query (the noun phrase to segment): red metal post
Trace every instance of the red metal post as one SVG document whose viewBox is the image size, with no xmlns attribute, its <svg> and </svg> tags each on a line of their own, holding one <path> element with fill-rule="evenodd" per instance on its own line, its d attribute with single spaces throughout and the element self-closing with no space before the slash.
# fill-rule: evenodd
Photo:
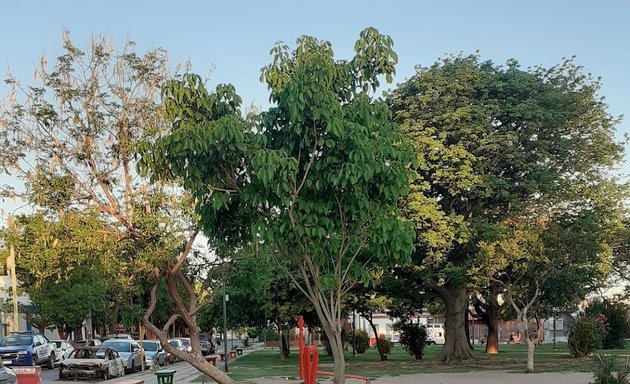
<svg viewBox="0 0 630 384">
<path fill-rule="evenodd" d="M 304 336 L 303 331 L 304 323 L 303 316 L 300 315 L 298 320 L 299 330 L 299 376 L 300 380 L 304 380 L 305 378 L 304 371 L 305 373 L 304 358 L 303 360 L 304 354 Z"/>
</svg>

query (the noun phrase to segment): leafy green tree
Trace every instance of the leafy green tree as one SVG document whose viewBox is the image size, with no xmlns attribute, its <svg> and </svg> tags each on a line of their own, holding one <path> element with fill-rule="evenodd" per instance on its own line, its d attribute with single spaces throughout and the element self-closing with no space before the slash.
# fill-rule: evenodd
<svg viewBox="0 0 630 384">
<path fill-rule="evenodd" d="M 28 294 L 31 301 L 33 310 L 27 311 L 28 320 L 42 331 L 46 328 L 57 328 L 62 337 L 67 337 L 71 331 L 77 331 L 88 317 L 92 317 L 96 324 L 105 319 L 98 317 L 105 314 L 108 303 L 105 299 L 110 288 L 107 282 L 113 279 L 115 262 L 114 253 L 118 234 L 117 230 L 99 218 L 96 212 L 70 212 L 63 213 L 58 219 L 51 219 L 43 212 L 18 217 L 14 220 L 10 220 L 8 228 L 1 232 L 4 246 L 0 252 L 4 257 L 8 252 L 8 246 L 13 246 L 16 254 L 16 272 L 22 290 Z M 95 300 L 98 295 L 102 296 Z"/>
<path fill-rule="evenodd" d="M 300 37 L 293 51 L 281 43 L 272 49 L 273 63 L 262 69 L 262 78 L 270 88 L 273 107 L 260 115 L 245 119 L 240 116 L 240 101 L 231 86 L 220 86 L 215 93 L 209 93 L 197 76 L 186 76 L 182 82 L 171 82 L 165 90 L 165 103 L 174 123 L 171 135 L 144 149 L 143 161 L 159 176 L 180 179 L 183 185 L 198 201 L 197 210 L 204 233 L 214 241 L 241 241 L 251 239 L 270 247 L 271 254 L 290 261 L 293 268 L 286 271 L 293 282 L 313 305 L 331 344 L 335 365 L 335 382 L 344 383 L 345 364 L 341 336 L 342 297 L 361 279 L 367 279 L 371 268 L 380 264 L 405 263 L 410 252 L 411 237 L 400 219 L 395 203 L 407 190 L 409 156 L 386 105 L 369 97 L 379 84 L 379 75 L 391 80 L 397 58 L 392 49 L 392 40 L 371 27 L 362 32 L 355 46 L 356 56 L 348 61 L 336 61 L 330 44 L 311 37 Z"/>
<path fill-rule="evenodd" d="M 116 51 L 110 41 L 101 37 L 93 39 L 89 48 L 85 51 L 75 46 L 65 32 L 62 52 L 50 67 L 44 56 L 35 72 L 35 84 L 23 85 L 9 74 L 6 81 L 12 89 L 0 112 L 0 140 L 4 144 L 0 156 L 0 170 L 22 180 L 24 189 L 8 185 L 0 187 L 1 196 L 21 199 L 36 206 L 44 206 L 60 216 L 62 211 L 87 209 L 95 211 L 121 233 L 116 243 L 117 273 L 111 281 L 114 304 L 111 328 L 124 316 L 127 324 L 144 321 L 162 341 L 165 349 L 223 383 L 234 382 L 223 373 L 201 358 L 195 318 L 204 296 L 189 279 L 186 260 L 198 233 L 192 214 L 192 202 L 181 189 L 167 183 L 154 181 L 138 173 L 136 167 L 136 149 L 139 142 L 150 142 L 170 128 L 160 96 L 161 87 L 170 77 L 166 51 L 159 49 L 138 53 L 133 42 L 127 43 L 121 51 Z M 190 331 L 194 356 L 174 350 L 166 342 L 168 327 L 159 329 L 151 323 L 157 302 L 159 282 L 164 282 L 176 312 L 163 325 L 169 326 L 176 320 L 183 321 Z M 149 280 L 155 287 L 155 296 L 139 290 Z M 132 307 L 120 308 L 133 301 Z"/>
<path fill-rule="evenodd" d="M 515 59 L 502 66 L 480 61 L 478 56 L 457 56 L 444 59 L 427 68 L 419 67 L 416 74 L 388 95 L 389 104 L 417 154 L 417 179 L 411 184 L 411 193 L 403 204 L 406 217 L 415 224 L 418 233 L 414 261 L 418 267 L 416 273 L 446 306 L 446 343 L 439 357 L 443 361 L 473 358 L 463 328 L 473 264 L 479 252 L 478 243 L 492 241 L 500 238 L 502 222 L 511 217 L 528 216 L 530 212 L 544 212 L 550 218 L 572 206 L 582 207 L 591 185 L 607 180 L 606 171 L 622 158 L 622 145 L 614 141 L 614 129 L 618 121 L 607 112 L 607 105 L 597 94 L 600 84 L 569 59 L 552 68 L 521 69 Z"/>
</svg>

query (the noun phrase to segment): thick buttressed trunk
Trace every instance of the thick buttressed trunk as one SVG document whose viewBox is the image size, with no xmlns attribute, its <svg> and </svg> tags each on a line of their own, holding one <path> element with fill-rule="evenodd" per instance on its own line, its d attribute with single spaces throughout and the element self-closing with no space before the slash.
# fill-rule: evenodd
<svg viewBox="0 0 630 384">
<path fill-rule="evenodd" d="M 446 311 L 445 315 L 446 319 L 445 326 L 445 344 L 437 359 L 445 363 L 449 363 L 454 360 L 458 361 L 463 360 L 474 359 L 473 353 L 469 346 L 469 342 L 466 336 L 465 325 L 465 314 L 467 310 L 467 292 L 465 287 L 459 288 L 449 288 L 441 286 L 434 289 L 436 293 L 444 303 Z"/>
<path fill-rule="evenodd" d="M 379 341 L 379 336 L 375 325 L 373 321 L 372 314 L 368 314 L 370 315 L 365 316 L 372 329 L 375 336 L 376 344 L 377 348 L 380 358 L 381 361 L 386 361 L 387 359 L 386 355 L 383 353 L 381 344 Z"/>
</svg>

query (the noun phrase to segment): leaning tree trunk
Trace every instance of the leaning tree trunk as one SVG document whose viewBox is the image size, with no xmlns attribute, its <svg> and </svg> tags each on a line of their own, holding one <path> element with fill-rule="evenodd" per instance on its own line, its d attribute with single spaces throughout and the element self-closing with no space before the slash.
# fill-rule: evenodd
<svg viewBox="0 0 630 384">
<path fill-rule="evenodd" d="M 495 354 L 499 353 L 499 334 L 498 336 L 499 328 L 499 307 L 496 295 L 489 300 L 489 301 L 486 307 L 486 317 L 487 333 L 485 353 L 490 354 Z"/>
<path fill-rule="evenodd" d="M 379 341 L 379 336 L 375 325 L 373 321 L 372 314 L 370 314 L 367 316 L 364 315 L 371 327 L 374 333 L 376 342 L 377 348 L 380 358 L 381 361 L 386 361 L 387 359 L 386 355 L 383 353 L 382 349 L 383 349 L 381 344 Z"/>
<path fill-rule="evenodd" d="M 444 286 L 434 288 L 436 293 L 444 303 L 446 309 L 445 334 L 445 344 L 437 359 L 445 363 L 449 363 L 453 360 L 463 360 L 474 359 L 473 353 L 469 346 L 469 342 L 466 336 L 465 325 L 465 313 L 467 309 L 467 292 L 465 287 L 461 288 L 448 288 Z"/>
</svg>

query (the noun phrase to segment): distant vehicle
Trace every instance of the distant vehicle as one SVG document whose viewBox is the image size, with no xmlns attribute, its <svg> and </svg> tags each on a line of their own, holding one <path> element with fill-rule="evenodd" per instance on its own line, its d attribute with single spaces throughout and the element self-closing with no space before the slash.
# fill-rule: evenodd
<svg viewBox="0 0 630 384">
<path fill-rule="evenodd" d="M 186 352 L 185 346 L 184 346 L 183 342 L 179 339 L 169 339 L 168 341 L 169 345 L 178 350 L 182 352 Z M 167 352 L 167 357 L 166 355 L 167 363 L 170 363 L 176 362 L 181 360 L 177 357 Z"/>
<path fill-rule="evenodd" d="M 69 341 L 65 340 L 55 339 L 57 340 L 49 340 L 49 342 L 55 344 L 56 350 L 56 356 L 57 358 L 56 363 L 58 364 L 66 359 L 74 349 L 73 345 Z"/>
<path fill-rule="evenodd" d="M 53 343 L 49 343 L 47 338 L 42 335 L 29 333 L 13 333 L 8 335 L 0 341 L 0 355 L 3 365 L 18 365 L 22 366 L 29 365 L 45 365 L 50 369 L 54 369 L 56 360 L 55 352 L 56 348 Z"/>
<path fill-rule="evenodd" d="M 204 355 L 214 354 L 216 349 L 213 343 L 215 341 L 208 337 L 208 334 L 202 333 L 200 335 L 199 333 L 199 338 L 202 355 L 206 356 Z"/>
<path fill-rule="evenodd" d="M 162 347 L 160 340 L 143 340 L 141 345 L 144 351 L 146 362 L 147 367 L 157 366 L 161 366 L 167 364 L 167 354 Z"/>
<path fill-rule="evenodd" d="M 192 349 L 191 342 L 190 338 L 181 337 L 179 338 L 184 346 L 186 352 L 191 353 L 192 353 Z"/>
<path fill-rule="evenodd" d="M 109 339 L 102 343 L 102 347 L 109 347 L 116 350 L 125 363 L 125 369 L 130 372 L 136 371 L 141 367 L 142 357 L 141 348 L 138 342 L 134 340 L 122 339 Z"/>
<path fill-rule="evenodd" d="M 76 341 L 74 345 L 74 348 L 87 347 L 97 347 L 101 345 L 102 345 L 102 341 L 98 339 L 87 339 L 89 340 L 84 340 Z"/>
<path fill-rule="evenodd" d="M 123 376 L 125 373 L 125 366 L 123 360 L 115 349 L 106 347 L 81 347 L 74 350 L 66 360 L 61 363 L 59 370 L 59 379 L 100 379 L 107 380 L 111 377 Z"/>
<path fill-rule="evenodd" d="M 131 334 L 125 333 L 116 333 L 114 334 L 108 334 L 106 338 L 109 339 L 123 339 L 134 340 L 134 339 Z"/>
<path fill-rule="evenodd" d="M 10 368 L 3 365 L 1 359 L 0 361 L 0 383 L 7 384 L 16 384 L 17 382 L 16 376 L 12 370 Z"/>
<path fill-rule="evenodd" d="M 427 345 L 440 345 L 445 344 L 445 332 L 442 324 L 438 323 L 433 324 L 426 324 L 427 334 Z"/>
</svg>

